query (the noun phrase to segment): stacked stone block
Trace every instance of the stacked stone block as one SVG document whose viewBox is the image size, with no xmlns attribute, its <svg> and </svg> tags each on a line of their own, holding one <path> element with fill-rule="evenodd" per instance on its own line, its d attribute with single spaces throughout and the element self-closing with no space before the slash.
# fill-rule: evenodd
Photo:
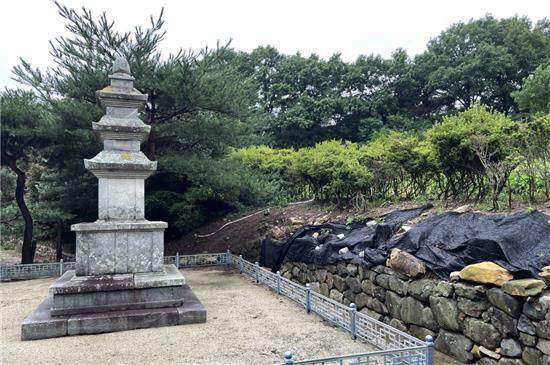
<svg viewBox="0 0 550 365">
<path fill-rule="evenodd" d="M 377 266 L 367 269 L 357 264 L 341 262 L 335 265 L 320 266 L 302 263 L 286 262 L 281 269 L 281 274 L 286 278 L 302 284 L 309 283 L 312 289 L 345 305 L 355 303 L 359 311 L 421 339 L 428 335 L 434 336 L 436 349 L 462 362 L 483 365 L 550 365 L 550 295 L 537 290 L 527 294 L 515 292 L 509 288 L 463 282 L 450 282 L 441 280 L 428 274 L 416 279 L 412 279 L 386 266 Z"/>
</svg>

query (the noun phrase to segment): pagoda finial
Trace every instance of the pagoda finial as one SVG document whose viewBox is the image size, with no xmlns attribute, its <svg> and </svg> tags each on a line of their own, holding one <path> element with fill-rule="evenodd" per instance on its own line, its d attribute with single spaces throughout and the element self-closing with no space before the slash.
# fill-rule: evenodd
<svg viewBox="0 0 550 365">
<path fill-rule="evenodd" d="M 130 75 L 130 67 L 128 62 L 124 56 L 122 56 L 119 52 L 119 56 L 117 56 L 113 63 L 112 70 L 113 73 L 121 73 Z"/>
</svg>

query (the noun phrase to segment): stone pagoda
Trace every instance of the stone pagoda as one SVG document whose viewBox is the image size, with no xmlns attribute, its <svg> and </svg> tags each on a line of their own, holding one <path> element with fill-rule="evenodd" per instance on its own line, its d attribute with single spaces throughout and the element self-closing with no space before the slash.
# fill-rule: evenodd
<svg viewBox="0 0 550 365">
<path fill-rule="evenodd" d="M 103 143 L 104 149 L 94 158 L 84 161 L 85 167 L 98 178 L 98 221 L 72 225 L 71 230 L 76 232 L 76 269 L 68 271 L 50 286 L 50 295 L 22 323 L 22 340 L 28 340 L 71 335 L 90 334 L 162 326 L 206 322 L 206 310 L 187 285 L 183 276 L 175 266 L 164 264 L 164 229 L 168 227 L 166 222 L 147 221 L 144 216 L 144 180 L 156 171 L 157 163 L 149 160 L 140 150 L 140 144 L 150 133 L 150 126 L 143 123 L 139 117 L 139 110 L 147 100 L 147 96 L 135 89 L 128 62 L 119 56 L 114 62 L 109 86 L 96 93 L 100 104 L 106 109 L 106 113 L 98 123 L 93 123 L 93 128 Z"/>
</svg>

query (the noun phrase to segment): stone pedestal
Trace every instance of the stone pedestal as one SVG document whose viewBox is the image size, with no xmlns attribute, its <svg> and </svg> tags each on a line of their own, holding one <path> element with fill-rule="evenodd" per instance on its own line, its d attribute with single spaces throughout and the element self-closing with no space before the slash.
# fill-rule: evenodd
<svg viewBox="0 0 550 365">
<path fill-rule="evenodd" d="M 99 179 L 98 221 L 91 223 L 74 224 L 71 228 L 76 234 L 76 270 L 68 271 L 50 287 L 50 295 L 22 323 L 22 340 L 30 340 L 69 335 L 90 334 L 162 326 L 206 322 L 206 310 L 187 285 L 183 276 L 174 265 L 164 265 L 164 233 L 167 223 L 147 221 L 144 216 L 144 180 L 156 171 L 157 163 L 149 160 L 140 150 L 140 144 L 150 132 L 150 128 L 139 119 L 139 109 L 148 98 L 133 87 L 133 81 L 127 61 L 120 57 L 114 62 L 111 85 L 97 92 L 98 99 L 106 109 L 106 115 L 97 123 L 93 123 L 93 129 L 104 143 L 104 150 L 92 159 L 84 160 L 85 166 Z"/>
</svg>

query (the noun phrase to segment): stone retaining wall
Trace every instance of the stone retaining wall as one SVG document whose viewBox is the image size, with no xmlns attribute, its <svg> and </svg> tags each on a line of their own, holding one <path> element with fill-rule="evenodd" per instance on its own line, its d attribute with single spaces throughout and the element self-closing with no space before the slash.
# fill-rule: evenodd
<svg viewBox="0 0 550 365">
<path fill-rule="evenodd" d="M 284 277 L 303 284 L 309 283 L 313 290 L 344 304 L 355 303 L 359 311 L 422 339 L 427 335 L 434 336 L 436 349 L 465 363 L 475 363 L 481 365 L 550 365 L 550 294 L 540 294 L 534 297 L 511 296 L 498 287 L 461 282 L 448 282 L 426 275 L 422 278 L 414 280 L 385 266 L 377 266 L 366 270 L 361 265 L 341 263 L 334 265 L 320 266 L 286 262 L 280 270 Z"/>
</svg>

